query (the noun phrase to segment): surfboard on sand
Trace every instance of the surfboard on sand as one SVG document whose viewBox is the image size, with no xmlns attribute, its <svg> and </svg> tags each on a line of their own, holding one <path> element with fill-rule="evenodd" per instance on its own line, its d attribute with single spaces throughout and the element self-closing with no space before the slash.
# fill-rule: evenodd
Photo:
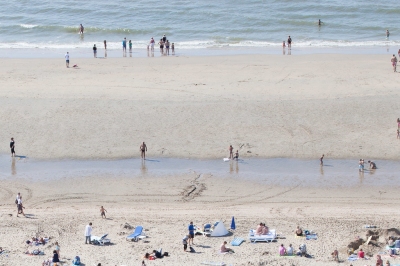
<svg viewBox="0 0 400 266">
<path fill-rule="evenodd" d="M 223 158 L 224 163 L 225 162 L 230 161 L 230 159 L 228 158 Z"/>
</svg>

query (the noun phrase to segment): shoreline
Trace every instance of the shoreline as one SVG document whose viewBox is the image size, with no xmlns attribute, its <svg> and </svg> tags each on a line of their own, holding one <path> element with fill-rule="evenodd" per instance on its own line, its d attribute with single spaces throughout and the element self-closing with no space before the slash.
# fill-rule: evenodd
<svg viewBox="0 0 400 266">
<path fill-rule="evenodd" d="M 327 54 L 366 55 L 381 55 L 385 54 L 389 55 L 393 54 L 397 55 L 398 49 L 396 45 L 378 46 L 367 46 L 359 47 L 355 46 L 343 47 L 296 47 L 294 44 L 290 52 L 286 46 L 284 54 L 283 48 L 278 46 L 256 47 L 213 47 L 193 49 L 183 48 L 176 46 L 174 56 L 170 50 L 170 55 L 166 56 L 160 54 L 159 48 L 155 47 L 153 53 L 147 51 L 144 46 L 142 49 L 134 48 L 131 53 L 127 49 L 126 56 L 123 56 L 122 49 L 108 49 L 106 54 L 103 47 L 99 46 L 97 56 L 99 59 L 110 58 L 125 58 L 166 57 L 196 57 L 248 55 L 302 55 Z M 49 59 L 62 58 L 67 51 L 76 58 L 93 58 L 92 46 L 87 48 L 61 48 L 57 49 L 53 48 L 0 48 L 0 58 L 21 59 L 35 58 L 36 59 Z"/>
</svg>

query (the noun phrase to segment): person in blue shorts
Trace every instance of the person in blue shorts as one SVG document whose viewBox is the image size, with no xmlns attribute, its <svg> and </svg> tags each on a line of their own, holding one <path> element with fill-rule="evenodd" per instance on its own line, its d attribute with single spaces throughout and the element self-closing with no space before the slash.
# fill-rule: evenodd
<svg viewBox="0 0 400 266">
<path fill-rule="evenodd" d="M 190 242 L 191 242 L 193 246 L 194 244 L 193 242 L 194 238 L 194 234 L 195 228 L 192 221 L 191 223 L 190 221 L 190 225 L 188 227 L 189 233 L 189 237 L 188 242 L 190 246 Z"/>
</svg>

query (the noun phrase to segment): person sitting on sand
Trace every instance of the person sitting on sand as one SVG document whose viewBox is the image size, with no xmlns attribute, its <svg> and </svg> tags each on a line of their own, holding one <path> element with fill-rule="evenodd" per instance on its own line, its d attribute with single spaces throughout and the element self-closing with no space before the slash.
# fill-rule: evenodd
<svg viewBox="0 0 400 266">
<path fill-rule="evenodd" d="M 43 237 L 41 237 L 39 241 L 39 244 L 45 245 L 46 243 Z"/>
<path fill-rule="evenodd" d="M 220 248 L 220 252 L 223 253 L 229 252 L 233 252 L 233 250 L 229 248 L 226 247 L 227 242 L 225 241 L 224 241 Z"/>
<path fill-rule="evenodd" d="M 365 253 L 361 248 L 358 253 L 358 258 L 360 259 L 364 259 L 365 257 Z"/>
<path fill-rule="evenodd" d="M 395 247 L 395 243 L 392 237 L 390 236 L 389 235 L 388 243 L 387 243 L 390 248 L 394 248 Z"/>
<path fill-rule="evenodd" d="M 380 255 L 377 255 L 377 257 L 376 266 L 383 266 L 383 260 L 382 260 Z"/>
<path fill-rule="evenodd" d="M 291 243 L 290 245 L 289 243 L 289 246 L 286 250 L 286 252 L 288 256 L 292 256 L 294 254 L 294 250 Z"/>
<path fill-rule="evenodd" d="M 303 232 L 301 228 L 298 226 L 297 227 L 297 228 L 295 232 L 296 236 L 303 236 Z"/>
<path fill-rule="evenodd" d="M 156 250 L 153 250 L 154 257 L 157 258 L 161 258 L 164 256 L 161 254 L 162 253 Z"/>
<path fill-rule="evenodd" d="M 261 223 L 257 226 L 255 234 L 257 235 L 261 235 L 262 233 L 263 227 L 263 223 Z"/>
<path fill-rule="evenodd" d="M 372 169 L 377 169 L 376 164 L 374 162 L 370 161 L 368 161 L 369 165 L 369 168 Z"/>
<path fill-rule="evenodd" d="M 286 249 L 282 243 L 281 246 L 279 248 L 279 255 L 281 256 L 285 256 L 286 254 Z"/>
<path fill-rule="evenodd" d="M 338 250 L 336 248 L 333 253 L 331 253 L 333 260 L 338 262 L 339 260 Z"/>
</svg>

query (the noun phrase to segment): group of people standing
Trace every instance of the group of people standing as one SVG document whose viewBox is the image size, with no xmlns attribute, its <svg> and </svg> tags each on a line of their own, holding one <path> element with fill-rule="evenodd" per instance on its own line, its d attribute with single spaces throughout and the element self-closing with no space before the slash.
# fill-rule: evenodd
<svg viewBox="0 0 400 266">
<path fill-rule="evenodd" d="M 364 159 L 360 159 L 359 162 L 359 170 L 360 172 L 364 171 Z M 368 159 L 369 169 L 373 170 L 371 169 L 377 169 L 376 164 L 373 162 L 369 160 Z"/>
<path fill-rule="evenodd" d="M 169 55 L 170 51 L 170 49 L 172 50 L 172 54 L 174 54 L 175 50 L 174 49 L 174 43 L 170 44 L 170 43 L 165 34 L 163 36 L 158 43 L 160 49 L 160 53 L 163 55 Z M 155 41 L 153 37 L 152 37 L 147 47 L 148 50 L 154 51 Z"/>
</svg>

